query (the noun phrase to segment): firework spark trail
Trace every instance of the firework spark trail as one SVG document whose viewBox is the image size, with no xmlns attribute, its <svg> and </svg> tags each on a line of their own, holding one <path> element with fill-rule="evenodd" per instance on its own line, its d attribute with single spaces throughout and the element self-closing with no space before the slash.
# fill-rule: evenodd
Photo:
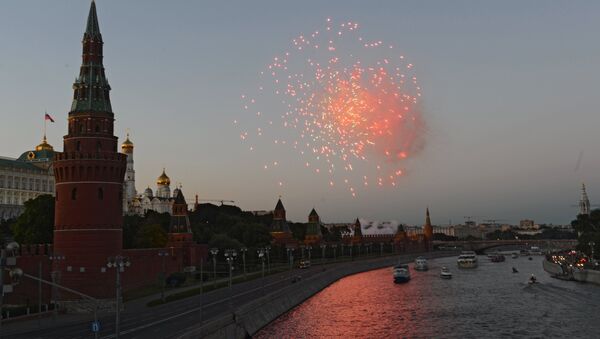
<svg viewBox="0 0 600 339">
<path fill-rule="evenodd" d="M 294 149 L 303 159 L 305 167 L 316 173 L 327 173 L 330 187 L 342 183 L 354 197 L 357 193 L 357 184 L 363 187 L 376 186 L 396 186 L 399 177 L 403 174 L 406 161 L 418 153 L 424 146 L 424 121 L 419 108 L 421 89 L 413 72 L 414 65 L 405 61 L 404 56 L 395 54 L 395 48 L 380 41 L 368 41 L 360 36 L 358 24 L 351 22 L 335 24 L 328 18 L 324 30 L 314 32 L 307 36 L 301 35 L 292 40 L 291 48 L 273 60 L 260 75 L 260 81 L 252 95 L 242 95 L 243 108 L 246 114 L 234 122 L 249 129 L 241 131 L 240 138 L 247 143 L 249 151 L 255 151 L 255 145 L 271 143 L 287 150 Z M 264 169 L 269 170 L 279 165 L 280 160 L 274 159 L 265 162 Z M 277 153 L 268 153 L 277 159 Z M 253 118 L 247 121 L 241 121 L 249 117 Z"/>
</svg>

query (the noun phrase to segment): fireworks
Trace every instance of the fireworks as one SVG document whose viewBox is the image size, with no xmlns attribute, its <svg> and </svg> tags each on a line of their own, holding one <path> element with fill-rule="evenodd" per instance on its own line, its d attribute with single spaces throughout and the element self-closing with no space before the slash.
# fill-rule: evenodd
<svg viewBox="0 0 600 339">
<path fill-rule="evenodd" d="M 359 188 L 396 186 L 403 173 L 407 161 L 423 148 L 424 122 L 419 107 L 421 91 L 413 71 L 414 66 L 406 61 L 404 56 L 396 54 L 395 48 L 378 40 L 370 41 L 360 36 L 358 24 L 353 22 L 335 23 L 328 18 L 324 29 L 294 38 L 290 49 L 277 57 L 261 72 L 258 85 L 250 94 L 241 96 L 244 115 L 233 122 L 247 128 L 240 133 L 241 140 L 247 144 L 248 150 L 258 152 L 257 146 L 268 146 L 270 159 L 264 163 L 264 170 L 272 170 L 279 165 L 281 156 L 290 150 L 297 152 L 305 168 L 319 175 L 325 175 L 324 181 L 332 187 L 343 186 L 355 197 Z M 277 182 L 281 187 L 285 179 Z"/>
</svg>

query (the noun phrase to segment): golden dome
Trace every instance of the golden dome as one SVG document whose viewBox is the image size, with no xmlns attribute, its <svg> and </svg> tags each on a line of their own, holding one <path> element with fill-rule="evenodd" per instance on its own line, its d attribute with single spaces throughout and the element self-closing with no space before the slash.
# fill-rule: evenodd
<svg viewBox="0 0 600 339">
<path fill-rule="evenodd" d="M 157 179 L 157 185 L 165 185 L 169 186 L 170 184 L 170 178 L 166 175 L 165 170 L 163 167 L 163 172 Z"/>
<path fill-rule="evenodd" d="M 46 136 L 44 136 L 42 143 L 41 143 L 35 147 L 36 152 L 37 151 L 41 151 L 46 150 L 53 151 L 53 147 L 49 144 L 47 143 Z"/>
<path fill-rule="evenodd" d="M 121 144 L 122 149 L 132 149 L 134 146 L 134 144 L 130 141 L 129 137 L 129 133 L 127 133 L 127 136 L 125 141 Z"/>
</svg>

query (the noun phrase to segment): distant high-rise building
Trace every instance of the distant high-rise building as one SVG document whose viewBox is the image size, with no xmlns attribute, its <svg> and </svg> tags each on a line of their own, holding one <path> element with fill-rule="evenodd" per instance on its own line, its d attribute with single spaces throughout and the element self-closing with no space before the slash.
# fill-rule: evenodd
<svg viewBox="0 0 600 339">
<path fill-rule="evenodd" d="M 590 213 L 590 203 L 586 192 L 586 188 L 584 183 L 582 183 L 581 193 L 581 197 L 579 203 L 579 214 L 582 215 L 589 215 Z"/>
</svg>

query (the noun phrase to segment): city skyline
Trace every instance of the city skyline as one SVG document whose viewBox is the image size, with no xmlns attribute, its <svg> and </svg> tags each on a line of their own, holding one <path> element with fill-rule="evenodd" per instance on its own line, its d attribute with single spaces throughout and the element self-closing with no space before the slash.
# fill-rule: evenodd
<svg viewBox="0 0 600 339">
<path fill-rule="evenodd" d="M 469 30 L 469 14 L 461 18 L 459 11 L 432 14 L 433 6 L 394 4 L 362 12 L 360 3 L 352 3 L 339 13 L 363 24 L 368 35 L 378 36 L 385 32 L 402 32 L 420 19 L 426 20 L 410 34 L 383 37 L 399 46 L 415 62 L 424 90 L 424 112 L 429 128 L 424 151 L 407 166 L 408 174 L 400 179 L 398 187 L 368 190 L 353 199 L 346 191 L 329 188 L 325 179 L 295 168 L 290 154 L 291 176 L 299 179 L 280 188 L 238 141 L 238 131 L 230 122 L 242 113 L 238 96 L 254 85 L 256 74 L 300 32 L 308 32 L 335 11 L 327 6 L 319 10 L 303 9 L 294 21 L 295 5 L 271 5 L 280 16 L 253 26 L 251 18 L 235 16 L 236 22 L 224 28 L 214 23 L 232 9 L 230 4 L 215 6 L 205 13 L 199 4 L 185 3 L 169 7 L 158 2 L 128 3 L 102 1 L 99 7 L 108 77 L 113 88 L 112 98 L 116 121 L 116 133 L 122 143 L 129 128 L 135 148 L 138 193 L 148 185 L 153 187 L 164 166 L 174 184 L 181 182 L 189 199 L 197 192 L 202 198 L 233 200 L 244 210 L 272 209 L 280 194 L 291 220 L 303 221 L 314 206 L 325 222 L 353 221 L 355 217 L 422 224 L 426 205 L 430 207 L 434 224 L 446 224 L 444 218 L 460 224 L 465 216 L 475 215 L 482 219 L 505 219 L 513 223 L 528 217 L 540 222 L 566 223 L 575 218 L 580 182 L 585 180 L 592 203 L 600 181 L 597 171 L 599 150 L 594 149 L 593 127 L 600 119 L 594 115 L 593 81 L 598 70 L 598 47 L 585 45 L 585 34 L 592 34 L 599 25 L 591 20 L 599 5 L 589 4 L 587 10 L 552 4 L 542 9 L 521 7 L 520 13 L 498 9 L 481 33 Z M 71 85 L 78 69 L 78 42 L 88 4 L 30 2 L 40 9 L 28 23 L 16 19 L 32 15 L 26 4 L 2 4 L 0 29 L 12 34 L 0 38 L 8 54 L 0 60 L 0 107 L 4 123 L 0 129 L 6 140 L 0 147 L 0 155 L 16 157 L 40 142 L 45 110 L 58 122 L 48 127 L 48 140 L 58 150 L 62 150 L 62 135 L 66 134 L 65 118 L 71 99 Z M 428 26 L 435 18 L 445 20 L 450 34 L 466 34 L 448 41 L 439 38 L 443 24 Z M 540 11 L 539 27 L 533 27 L 524 14 Z M 479 60 L 474 65 L 459 47 L 461 43 Z M 496 46 L 478 46 L 487 35 L 495 37 Z M 248 13 L 265 16 L 260 9 L 240 4 Z M 536 41 L 536 50 L 527 50 L 528 37 Z M 510 19 L 512 26 L 496 27 L 502 19 Z M 559 17 L 565 25 L 559 29 L 551 27 Z M 512 47 L 525 52 L 512 54 L 504 51 Z M 493 14 L 479 5 L 471 10 Z M 524 38 L 513 35 L 526 28 Z M 269 27 L 285 27 L 273 33 Z M 64 23 L 53 28 L 53 20 Z M 209 33 L 214 25 L 222 29 Z"/>
</svg>

